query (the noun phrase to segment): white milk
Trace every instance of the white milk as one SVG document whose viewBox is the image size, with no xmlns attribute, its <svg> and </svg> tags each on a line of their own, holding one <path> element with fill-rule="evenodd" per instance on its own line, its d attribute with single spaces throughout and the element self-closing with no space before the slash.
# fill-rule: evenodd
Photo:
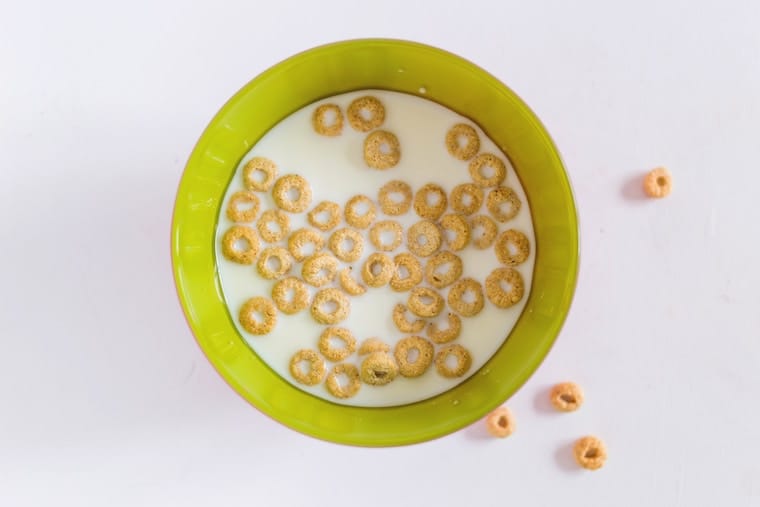
<svg viewBox="0 0 760 507">
<path fill-rule="evenodd" d="M 259 277 L 255 265 L 240 265 L 225 259 L 221 252 L 221 237 L 232 224 L 224 213 L 230 194 L 243 189 L 242 167 L 254 156 L 266 157 L 277 163 L 279 176 L 291 173 L 302 175 L 310 184 L 314 195 L 309 210 L 322 200 L 334 201 L 343 207 L 350 197 L 359 194 L 367 195 L 376 202 L 379 188 L 388 181 L 399 179 L 411 185 L 414 191 L 430 181 L 440 185 L 449 193 L 458 184 L 471 182 L 467 162 L 457 160 L 448 153 L 444 142 L 446 133 L 454 124 L 462 122 L 474 126 L 480 137 L 481 151 L 503 155 L 496 145 L 471 121 L 432 101 L 406 94 L 376 90 L 364 90 L 331 97 L 297 111 L 272 128 L 243 158 L 227 190 L 218 221 L 216 251 L 219 276 L 231 317 L 241 335 L 260 358 L 285 379 L 298 388 L 336 403 L 361 406 L 388 406 L 406 404 L 425 399 L 450 389 L 477 372 L 504 342 L 522 311 L 530 291 L 535 255 L 535 242 L 529 205 L 520 183 L 506 156 L 507 176 L 504 184 L 513 188 L 523 204 L 517 217 L 499 226 L 499 232 L 513 227 L 525 233 L 531 242 L 531 255 L 518 268 L 525 282 L 525 294 L 521 302 L 506 310 L 497 308 L 486 299 L 484 308 L 476 317 L 462 318 L 462 333 L 455 342 L 470 350 L 473 362 L 471 369 L 462 378 L 450 379 L 439 376 L 433 364 L 423 376 L 410 379 L 399 376 L 389 384 L 382 386 L 363 385 L 354 397 L 344 400 L 335 399 L 322 384 L 310 387 L 296 383 L 289 371 L 289 360 L 296 351 L 305 348 L 317 350 L 318 339 L 325 326 L 316 323 L 307 309 L 295 315 L 278 314 L 276 327 L 269 335 L 251 336 L 238 323 L 238 312 L 244 301 L 253 296 L 271 297 L 272 282 Z M 337 103 L 344 112 L 352 99 L 369 94 L 380 99 L 386 108 L 385 123 L 379 128 L 396 133 L 401 145 L 401 161 L 396 167 L 386 170 L 369 169 L 363 160 L 363 142 L 367 134 L 354 131 L 345 119 L 342 135 L 335 137 L 318 136 L 312 128 L 311 116 L 315 108 L 322 103 Z M 409 293 L 397 293 L 386 287 L 369 289 L 364 295 L 350 298 L 351 308 L 349 317 L 337 326 L 351 329 L 359 344 L 368 337 L 378 337 L 392 346 L 404 336 L 393 324 L 392 311 L 397 303 L 406 303 Z M 485 286 L 485 279 L 492 270 L 500 266 L 492 249 L 479 250 L 469 246 L 455 254 L 460 256 L 464 265 L 463 277 L 473 277 Z M 405 229 L 421 219 L 411 210 L 405 215 L 394 217 L 383 216 L 378 206 L 377 220 L 387 219 L 399 221 Z M 361 283 L 360 270 L 364 260 L 373 250 L 367 230 L 361 231 L 365 240 L 364 256 L 354 264 L 353 274 Z M 305 214 L 290 214 L 291 232 L 301 227 L 310 227 Z M 262 211 L 275 207 L 270 194 L 259 193 Z M 405 238 L 400 248 L 386 254 L 392 257 L 407 250 Z M 300 277 L 301 263 L 295 263 L 289 274 Z M 361 358 L 355 353 L 346 360 L 360 366 Z M 446 308 L 437 320 L 445 327 Z M 487 214 L 485 200 L 478 214 Z M 339 287 L 337 279 L 329 286 Z M 347 227 L 343 219 L 338 227 Z M 310 288 L 312 297 L 318 289 Z M 334 365 L 327 361 L 328 371 Z M 447 288 L 440 291 L 445 298 Z"/>
</svg>

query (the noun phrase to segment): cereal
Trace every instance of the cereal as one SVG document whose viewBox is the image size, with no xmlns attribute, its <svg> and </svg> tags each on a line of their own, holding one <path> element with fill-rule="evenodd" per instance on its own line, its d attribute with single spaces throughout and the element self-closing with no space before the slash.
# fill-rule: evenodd
<svg viewBox="0 0 760 507">
<path fill-rule="evenodd" d="M 589 470 L 597 470 L 603 466 L 607 458 L 607 451 L 604 442 L 593 436 L 586 436 L 575 442 L 573 450 L 576 462 L 582 467 Z"/>
<path fill-rule="evenodd" d="M 413 255 L 409 253 L 402 253 L 394 256 L 394 261 L 395 269 L 390 281 L 390 286 L 394 291 L 401 292 L 410 290 L 422 281 L 423 274 L 419 260 Z"/>
<path fill-rule="evenodd" d="M 260 205 L 259 199 L 255 193 L 243 190 L 236 192 L 230 197 L 226 211 L 226 215 L 232 222 L 249 222 L 253 221 L 258 213 Z"/>
<path fill-rule="evenodd" d="M 319 291 L 315 296 L 311 306 L 311 313 L 313 318 L 319 323 L 329 325 L 336 324 L 346 319 L 350 311 L 350 303 L 346 295 L 336 288 L 327 288 Z"/>
<path fill-rule="evenodd" d="M 263 157 L 255 157 L 246 163 L 243 169 L 243 174 L 244 184 L 247 189 L 256 191 L 267 192 L 274 182 L 277 175 L 277 166 L 270 160 Z M 262 175 L 260 179 L 256 178 L 258 174 Z"/>
<path fill-rule="evenodd" d="M 339 204 L 329 201 L 322 201 L 309 212 L 307 216 L 309 223 L 314 227 L 322 231 L 329 231 L 339 224 L 341 217 L 341 210 Z"/>
<path fill-rule="evenodd" d="M 486 215 L 479 215 L 471 218 L 471 234 L 472 244 L 478 249 L 487 249 L 492 245 L 496 237 L 498 230 L 498 226 L 491 218 Z"/>
<path fill-rule="evenodd" d="M 412 225 L 407 232 L 407 244 L 410 251 L 414 254 L 421 257 L 426 257 L 432 255 L 441 246 L 442 238 L 442 234 L 439 228 L 435 223 L 425 220 L 423 220 Z"/>
<path fill-rule="evenodd" d="M 413 204 L 415 212 L 422 218 L 432 220 L 437 220 L 445 211 L 447 207 L 447 195 L 441 186 L 433 183 L 428 183 L 418 190 L 414 198 Z"/>
<path fill-rule="evenodd" d="M 346 222 L 352 226 L 361 229 L 367 228 L 373 221 L 375 219 L 376 213 L 375 205 L 370 198 L 364 195 L 356 195 L 350 199 L 346 204 L 344 211 Z M 365 213 L 360 213 L 356 208 L 362 204 L 366 209 Z"/>
<path fill-rule="evenodd" d="M 354 352 L 356 348 L 356 340 L 351 331 L 345 328 L 335 327 L 329 327 L 322 332 L 319 339 L 318 346 L 321 353 L 330 361 L 337 362 L 344 360 Z M 337 347 L 333 345 L 333 339 L 338 341 L 342 344 Z"/>
<path fill-rule="evenodd" d="M 550 396 L 551 403 L 557 410 L 566 412 L 575 411 L 581 406 L 584 400 L 584 395 L 582 389 L 576 384 L 572 382 L 565 382 L 556 385 L 551 389 Z"/>
<path fill-rule="evenodd" d="M 360 132 L 367 132 L 379 127 L 383 124 L 385 117 L 385 109 L 383 105 L 377 98 L 370 96 L 363 96 L 352 101 L 348 107 L 347 114 L 349 122 L 352 128 Z"/>
<path fill-rule="evenodd" d="M 242 327 L 251 334 L 258 335 L 264 335 L 270 332 L 276 324 L 277 318 L 277 312 L 273 302 L 265 298 L 259 296 L 248 299 L 242 306 L 239 313 L 239 320 Z M 259 321 L 257 314 L 262 315 Z"/>
<path fill-rule="evenodd" d="M 448 343 L 458 338 L 461 332 L 461 319 L 455 314 L 449 313 L 447 317 L 448 323 L 448 327 L 441 330 L 435 322 L 428 323 L 427 334 L 431 341 L 438 344 Z"/>
<path fill-rule="evenodd" d="M 370 229 L 370 239 L 373 244 L 378 250 L 387 252 L 392 251 L 398 247 L 402 243 L 403 237 L 403 230 L 401 224 L 395 221 L 389 220 L 376 222 Z M 384 233 L 388 233 L 392 234 L 392 238 L 389 242 L 385 240 Z"/>
<path fill-rule="evenodd" d="M 339 282 L 343 290 L 350 295 L 355 296 L 361 295 L 365 293 L 367 289 L 351 277 L 352 268 L 349 267 L 342 270 L 339 274 Z"/>
<path fill-rule="evenodd" d="M 485 284 L 486 295 L 490 302 L 498 307 L 503 309 L 508 308 L 519 302 L 522 298 L 524 294 L 524 282 L 520 273 L 512 268 L 496 268 L 487 278 Z M 502 283 L 507 283 L 510 287 L 508 291 L 503 288 Z"/>
<path fill-rule="evenodd" d="M 339 106 L 335 104 L 322 104 L 315 109 L 312 118 L 312 125 L 314 129 L 318 134 L 331 137 L 341 135 L 343 127 L 343 115 Z"/>
<path fill-rule="evenodd" d="M 346 262 L 353 262 L 357 260 L 361 257 L 363 251 L 364 241 L 362 236 L 358 231 L 348 228 L 344 228 L 336 231 L 331 235 L 328 241 L 328 245 L 330 249 L 337 258 Z M 347 242 L 350 246 L 345 246 Z"/>
<path fill-rule="evenodd" d="M 412 313 L 421 317 L 435 317 L 440 313 L 444 305 L 443 297 L 439 293 L 432 289 L 425 287 L 414 287 L 411 291 L 407 304 Z"/>
<path fill-rule="evenodd" d="M 480 283 L 472 278 L 463 278 L 456 282 L 450 290 L 448 296 L 448 303 L 450 308 L 465 317 L 471 317 L 476 315 L 483 309 L 484 303 L 483 291 Z"/>
<path fill-rule="evenodd" d="M 458 185 L 452 190 L 450 199 L 452 208 L 457 212 L 467 215 L 471 215 L 479 210 L 482 204 L 484 196 L 482 189 L 474 184 L 467 183 Z"/>
<path fill-rule="evenodd" d="M 302 277 L 304 281 L 315 287 L 321 287 L 331 282 L 336 276 L 339 265 L 337 259 L 331 255 L 326 253 L 320 253 L 307 258 L 302 267 Z"/>
<path fill-rule="evenodd" d="M 271 293 L 273 301 L 279 310 L 284 313 L 290 315 L 297 313 L 305 309 L 309 306 L 309 292 L 307 286 L 301 279 L 294 277 L 288 277 L 277 282 L 273 285 Z"/>
<path fill-rule="evenodd" d="M 299 383 L 311 386 L 318 384 L 322 381 L 325 375 L 326 369 L 324 360 L 314 351 L 309 349 L 302 349 L 295 353 L 292 357 L 289 365 L 290 373 Z M 306 371 L 302 367 L 303 362 L 308 365 Z"/>
<path fill-rule="evenodd" d="M 399 367 L 389 354 L 382 352 L 374 352 L 364 359 L 361 364 L 360 373 L 361 380 L 367 384 L 371 385 L 380 386 L 385 385 L 393 381 L 399 373 Z"/>
<path fill-rule="evenodd" d="M 324 240 L 320 234 L 313 229 L 301 228 L 292 233 L 288 240 L 288 249 L 297 262 L 301 262 L 310 256 L 318 253 L 324 248 Z M 311 251 L 304 251 L 304 246 L 311 245 Z"/>
<path fill-rule="evenodd" d="M 308 183 L 303 177 L 293 174 L 289 174 L 278 179 L 275 183 L 272 191 L 272 195 L 275 203 L 278 207 L 286 211 L 294 213 L 300 213 L 306 210 L 311 202 L 312 196 L 311 188 Z M 297 197 L 291 195 L 292 191 L 296 193 Z"/>
<path fill-rule="evenodd" d="M 519 213 L 521 206 L 521 202 L 514 191 L 508 187 L 499 187 L 490 191 L 486 199 L 486 207 L 497 222 L 505 222 L 514 218 Z M 505 204 L 507 207 L 506 211 L 504 208 Z"/>
<path fill-rule="evenodd" d="M 238 225 L 234 225 L 224 233 L 222 240 L 222 253 L 227 259 L 240 264 L 252 264 L 256 258 L 259 250 L 259 240 L 254 230 L 248 227 Z"/>
<path fill-rule="evenodd" d="M 399 372 L 402 376 L 411 378 L 420 376 L 425 373 L 432 363 L 434 354 L 434 348 L 432 344 L 423 338 L 418 336 L 412 336 L 402 339 L 397 342 L 394 352 L 394 356 L 398 364 Z"/>
<path fill-rule="evenodd" d="M 484 153 L 479 155 L 470 162 L 469 167 L 470 174 L 474 182 L 481 187 L 490 187 L 499 186 L 504 180 L 506 176 L 506 167 L 503 161 L 494 154 Z"/>
<path fill-rule="evenodd" d="M 488 431 L 492 436 L 502 438 L 508 437 L 510 435 L 514 432 L 516 426 L 513 414 L 511 412 L 507 407 L 502 406 L 491 412 L 486 418 L 486 426 Z"/>
<path fill-rule="evenodd" d="M 257 229 L 262 239 L 269 243 L 274 243 L 279 241 L 288 235 L 290 228 L 290 220 L 287 214 L 280 210 L 269 209 L 263 212 L 257 223 Z M 276 229 L 272 229 L 272 225 L 276 226 Z"/>
<path fill-rule="evenodd" d="M 367 285 L 371 287 L 380 287 L 389 283 L 395 271 L 395 266 L 392 260 L 387 255 L 376 252 L 369 255 L 362 268 L 362 278 Z"/>
<path fill-rule="evenodd" d="M 292 258 L 286 249 L 281 247 L 268 247 L 263 250 L 260 255 L 257 264 L 257 269 L 260 275 L 266 279 L 276 279 L 281 277 L 288 273 L 292 266 Z"/>
<path fill-rule="evenodd" d="M 397 304 L 394 308 L 392 316 L 395 326 L 403 333 L 417 333 L 423 330 L 425 326 L 425 320 L 419 320 L 409 321 L 406 317 L 406 313 L 408 309 L 404 304 Z"/>
<path fill-rule="evenodd" d="M 405 214 L 410 209 L 413 195 L 411 187 L 405 182 L 398 180 L 387 182 L 380 190 L 378 196 L 378 202 L 383 213 L 390 216 L 396 216 Z M 400 200 L 394 198 L 395 195 L 401 196 Z"/>
<path fill-rule="evenodd" d="M 652 170 L 645 177 L 643 183 L 644 190 L 647 196 L 657 198 L 662 198 L 667 196 L 671 193 L 672 187 L 672 174 L 665 168 L 660 167 Z"/>
<path fill-rule="evenodd" d="M 441 251 L 432 256 L 428 261 L 425 267 L 425 278 L 427 282 L 435 288 L 440 289 L 449 286 L 461 277 L 463 269 L 462 261 L 459 257 L 448 251 Z M 448 266 L 445 271 L 441 272 L 441 268 Z"/>
<path fill-rule="evenodd" d="M 452 251 L 460 251 L 466 247 L 470 240 L 470 226 L 466 219 L 461 215 L 451 214 L 446 214 L 440 220 L 440 224 L 443 231 L 443 237 Z"/>
<path fill-rule="evenodd" d="M 454 378 L 463 376 L 471 368 L 472 360 L 470 353 L 463 346 L 456 344 L 451 344 L 440 349 L 435 358 L 435 366 L 439 374 L 447 378 Z M 456 361 L 456 365 L 450 365 L 448 358 L 453 356 Z"/>
<path fill-rule="evenodd" d="M 515 266 L 520 264 L 528 258 L 530 251 L 530 243 L 526 235 L 521 232 L 514 229 L 510 229 L 500 234 L 496 241 L 494 248 L 496 256 L 501 263 L 510 266 Z"/>
<path fill-rule="evenodd" d="M 480 148 L 480 141 L 477 133 L 473 127 L 466 124 L 460 123 L 455 125 L 447 132 L 445 141 L 448 152 L 454 157 L 460 160 L 465 161 L 469 160 L 477 154 Z"/>
<path fill-rule="evenodd" d="M 383 170 L 391 168 L 395 166 L 399 163 L 401 155 L 400 145 L 398 139 L 393 133 L 382 130 L 378 130 L 371 133 L 365 138 L 364 145 L 364 159 L 367 165 L 372 168 Z"/>
<path fill-rule="evenodd" d="M 344 399 L 354 396 L 359 390 L 361 386 L 359 371 L 353 364 L 341 363 L 333 367 L 333 368 L 327 376 L 326 385 L 328 392 L 337 398 Z M 345 377 L 346 385 L 341 385 L 341 377 Z"/>
<path fill-rule="evenodd" d="M 371 354 L 377 352 L 386 352 L 386 353 L 390 351 L 390 346 L 381 340 L 377 338 L 368 338 L 363 342 L 358 351 L 358 355 L 361 356 Z"/>
</svg>

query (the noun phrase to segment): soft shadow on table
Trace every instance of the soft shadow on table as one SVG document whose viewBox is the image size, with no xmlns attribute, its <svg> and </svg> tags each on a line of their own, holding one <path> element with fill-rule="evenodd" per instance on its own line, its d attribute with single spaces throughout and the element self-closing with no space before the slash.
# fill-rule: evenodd
<svg viewBox="0 0 760 507">
<path fill-rule="evenodd" d="M 475 441 L 479 441 L 483 442 L 489 440 L 492 441 L 496 438 L 488 433 L 485 421 L 480 419 L 463 430 L 465 437 L 470 440 Z"/>
<path fill-rule="evenodd" d="M 566 473 L 578 474 L 583 471 L 575 461 L 573 449 L 575 440 L 569 440 L 558 446 L 554 454 L 554 460 L 559 469 Z"/>
<path fill-rule="evenodd" d="M 635 202 L 643 202 L 649 199 L 644 192 L 642 182 L 646 173 L 639 173 L 631 174 L 622 186 L 620 191 L 622 196 L 626 201 Z"/>
<path fill-rule="evenodd" d="M 550 399 L 550 393 L 553 385 L 546 385 L 541 387 L 537 392 L 533 400 L 533 407 L 540 415 L 551 415 L 555 416 L 560 413 L 552 406 Z"/>
</svg>

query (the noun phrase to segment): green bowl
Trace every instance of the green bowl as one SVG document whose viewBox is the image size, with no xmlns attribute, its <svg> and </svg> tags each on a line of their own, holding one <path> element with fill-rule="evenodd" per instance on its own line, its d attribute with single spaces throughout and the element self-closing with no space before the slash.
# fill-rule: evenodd
<svg viewBox="0 0 760 507">
<path fill-rule="evenodd" d="M 576 283 L 578 260 L 578 231 L 576 211 L 568 179 L 555 146 L 539 120 L 513 92 L 486 71 L 453 54 L 421 44 L 396 40 L 370 39 L 334 43 L 303 52 L 277 64 L 248 83 L 224 105 L 205 130 L 191 154 L 178 189 L 172 225 L 172 263 L 178 295 L 191 329 L 206 356 L 226 381 L 253 406 L 292 429 L 327 441 L 364 446 L 388 446 L 418 443 L 451 433 L 473 422 L 509 398 L 534 372 L 555 340 L 568 311 Z M 242 157 L 272 127 L 293 112 L 317 100 L 340 93 L 369 88 L 389 90 L 423 96 L 472 119 L 507 153 L 528 196 L 537 240 L 533 285 L 526 306 L 509 338 L 479 372 L 451 390 L 421 402 L 388 408 L 367 408 L 338 405 L 313 396 L 292 386 L 261 361 L 238 333 L 225 304 L 217 272 L 214 250 L 214 235 L 223 195 Z"/>
</svg>

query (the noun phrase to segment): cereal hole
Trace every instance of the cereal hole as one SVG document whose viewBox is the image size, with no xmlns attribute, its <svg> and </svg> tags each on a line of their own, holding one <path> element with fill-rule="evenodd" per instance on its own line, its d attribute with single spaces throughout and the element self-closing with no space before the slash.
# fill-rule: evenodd
<svg viewBox="0 0 760 507">
<path fill-rule="evenodd" d="M 456 355 L 452 354 L 448 354 L 445 359 L 444 363 L 445 363 L 446 367 L 453 371 L 457 369 L 459 364 L 459 360 Z"/>
<path fill-rule="evenodd" d="M 379 262 L 374 262 L 370 265 L 370 269 L 371 273 L 375 276 L 379 276 L 383 270 L 383 265 Z"/>
<path fill-rule="evenodd" d="M 560 395 L 560 399 L 567 403 L 574 403 L 576 402 L 576 398 L 572 395 L 567 393 L 563 393 L 565 394 Z"/>
<path fill-rule="evenodd" d="M 247 238 L 241 237 L 234 241 L 232 245 L 233 249 L 237 252 L 244 252 L 250 249 L 252 246 L 250 242 Z"/>
<path fill-rule="evenodd" d="M 359 115 L 363 120 L 368 121 L 372 120 L 373 119 L 373 115 L 372 111 L 365 107 L 364 107 L 359 110 Z"/>
<path fill-rule="evenodd" d="M 665 186 L 667 182 L 666 178 L 662 176 L 659 176 L 656 181 L 659 186 Z"/>
<path fill-rule="evenodd" d="M 382 141 L 384 142 L 381 142 L 378 148 L 379 152 L 384 155 L 388 155 L 392 152 L 392 148 L 386 141 Z"/>
<path fill-rule="evenodd" d="M 442 201 L 442 199 L 441 195 L 435 192 L 428 192 L 425 196 L 425 200 L 427 205 L 430 206 L 435 206 L 439 205 Z"/>
<path fill-rule="evenodd" d="M 496 171 L 494 167 L 490 165 L 486 164 L 482 166 L 481 167 L 479 171 L 482 177 L 486 179 L 488 179 L 492 178 L 496 175 Z"/>
<path fill-rule="evenodd" d="M 355 239 L 349 238 L 351 237 L 346 237 L 340 242 L 339 246 L 341 249 L 347 252 L 353 250 L 356 244 L 354 240 Z"/>
<path fill-rule="evenodd" d="M 462 294 L 461 299 L 464 303 L 469 304 L 475 303 L 477 301 L 477 297 L 476 293 L 472 290 L 470 289 L 466 289 Z"/>
<path fill-rule="evenodd" d="M 322 303 L 319 307 L 320 311 L 327 314 L 333 314 L 337 312 L 339 308 L 338 302 L 331 300 Z"/>
<path fill-rule="evenodd" d="M 273 272 L 277 272 L 281 270 L 283 266 L 280 258 L 275 256 L 271 256 L 267 258 L 265 265 L 267 269 Z"/>
<path fill-rule="evenodd" d="M 419 348 L 415 347 L 409 349 L 409 351 L 407 355 L 407 361 L 412 364 L 417 362 L 417 361 L 420 357 L 420 352 Z"/>
<path fill-rule="evenodd" d="M 295 187 L 291 187 L 286 190 L 285 194 L 285 198 L 291 201 L 296 201 L 301 197 L 301 193 L 299 189 Z"/>
<path fill-rule="evenodd" d="M 423 235 L 420 235 L 416 237 L 416 243 L 421 246 L 425 246 L 428 244 L 428 240 L 427 236 Z"/>
<path fill-rule="evenodd" d="M 502 428 L 507 428 L 508 424 L 508 420 L 505 416 L 501 416 L 498 420 L 497 424 Z"/>
<path fill-rule="evenodd" d="M 368 214 L 371 210 L 369 202 L 365 200 L 361 200 L 352 205 L 353 210 L 356 214 L 360 216 L 364 216 Z"/>
<path fill-rule="evenodd" d="M 347 374 L 342 372 L 337 374 L 334 377 L 337 384 L 340 389 L 345 389 L 349 387 L 351 383 L 351 381 Z"/>
<path fill-rule="evenodd" d="M 400 265 L 397 269 L 398 277 L 402 280 L 409 278 L 411 274 L 408 268 L 404 265 Z"/>
<path fill-rule="evenodd" d="M 585 452 L 584 455 L 585 458 L 592 459 L 596 458 L 599 456 L 599 452 L 597 448 L 592 447 Z"/>
<path fill-rule="evenodd" d="M 266 176 L 265 172 L 259 169 L 257 169 L 250 174 L 250 179 L 254 182 L 259 184 L 263 183 L 266 177 Z"/>
<path fill-rule="evenodd" d="M 295 367 L 299 370 L 301 374 L 305 376 L 309 374 L 311 370 L 311 363 L 306 359 L 302 359 L 302 360 L 296 363 Z"/>
</svg>

